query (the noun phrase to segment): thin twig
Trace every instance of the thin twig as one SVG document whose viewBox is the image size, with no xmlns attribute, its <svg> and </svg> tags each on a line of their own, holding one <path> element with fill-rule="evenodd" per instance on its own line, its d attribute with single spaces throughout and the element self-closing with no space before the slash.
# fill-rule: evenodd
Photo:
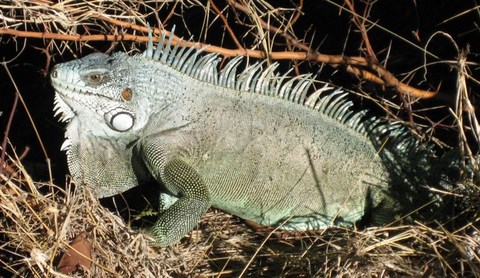
<svg viewBox="0 0 480 278">
<path fill-rule="evenodd" d="M 3 138 L 1 147 L 2 147 L 0 158 L 0 174 L 2 174 L 4 169 L 6 166 L 5 158 L 7 141 L 8 141 L 8 136 L 16 109 L 18 104 L 19 97 L 19 93 L 20 92 L 16 91 L 14 101 L 12 105 L 12 109 L 9 115 L 6 128 L 5 129 L 4 136 Z M 3 63 L 4 66 L 8 73 L 8 71 L 7 64 Z"/>
<path fill-rule="evenodd" d="M 228 23 L 228 21 L 221 11 L 215 4 L 213 0 L 209 0 L 210 3 L 212 7 L 217 14 L 224 23 L 225 27 L 231 38 L 234 42 L 238 49 L 242 49 L 244 48 L 237 38 L 235 34 Z"/>
</svg>

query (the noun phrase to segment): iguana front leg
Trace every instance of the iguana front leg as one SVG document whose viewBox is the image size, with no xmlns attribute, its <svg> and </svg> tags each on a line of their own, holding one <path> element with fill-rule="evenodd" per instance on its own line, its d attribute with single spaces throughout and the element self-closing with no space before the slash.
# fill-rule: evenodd
<svg viewBox="0 0 480 278">
<path fill-rule="evenodd" d="M 142 149 L 142 156 L 146 166 L 155 179 L 163 183 L 169 192 L 179 198 L 175 203 L 162 212 L 151 230 L 159 245 L 164 246 L 170 245 L 178 241 L 194 228 L 200 219 L 206 212 L 210 206 L 210 195 L 204 181 L 194 168 L 182 159 L 181 155 L 175 153 L 169 145 L 166 140 L 156 139 L 144 143 Z"/>
</svg>

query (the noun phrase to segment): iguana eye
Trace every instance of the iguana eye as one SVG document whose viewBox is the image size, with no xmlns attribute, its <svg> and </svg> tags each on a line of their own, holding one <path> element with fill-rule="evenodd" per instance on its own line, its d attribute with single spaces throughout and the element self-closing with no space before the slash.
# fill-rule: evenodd
<svg viewBox="0 0 480 278">
<path fill-rule="evenodd" d="M 97 85 L 101 83 L 104 79 L 104 74 L 100 73 L 91 73 L 86 76 L 88 82 L 92 85 Z"/>
</svg>

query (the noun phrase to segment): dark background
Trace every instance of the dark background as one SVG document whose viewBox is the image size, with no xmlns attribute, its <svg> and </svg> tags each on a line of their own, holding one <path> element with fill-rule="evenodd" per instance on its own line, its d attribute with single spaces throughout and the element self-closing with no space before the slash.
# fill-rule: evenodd
<svg viewBox="0 0 480 278">
<path fill-rule="evenodd" d="M 452 107 L 454 98 L 457 74 L 453 66 L 442 63 L 428 67 L 426 72 L 421 67 L 424 62 L 424 49 L 429 39 L 428 51 L 438 56 L 439 59 L 427 56 L 427 62 L 456 61 L 458 54 L 454 42 L 460 50 L 469 50 L 468 59 L 473 64 L 469 67 L 472 77 L 478 77 L 478 68 L 476 64 L 480 50 L 480 34 L 478 26 L 480 15 L 474 0 L 457 1 L 447 0 L 402 1 L 380 0 L 373 5 L 369 19 L 388 31 L 383 30 L 374 26 L 370 28 L 368 34 L 377 57 L 382 64 L 386 61 L 386 67 L 401 80 L 409 71 L 416 71 L 408 82 L 415 87 L 429 90 L 439 88 L 439 97 L 416 104 L 416 108 L 446 106 L 430 115 L 434 120 L 448 117 L 448 107 Z M 5 35 L 0 37 L 0 52 L 2 61 L 14 60 L 6 64 L 31 115 L 52 164 L 54 177 L 58 184 L 64 184 L 64 177 L 67 173 L 65 156 L 59 149 L 63 141 L 63 125 L 58 123 L 52 113 L 54 93 L 47 77 L 52 64 L 47 65 L 48 60 L 44 50 L 49 40 L 17 38 Z M 294 26 L 295 34 L 300 38 L 304 38 L 307 44 L 325 54 L 341 54 L 355 56 L 365 56 L 360 33 L 352 23 L 350 14 L 328 1 L 306 0 L 302 10 L 303 14 Z M 8 118 L 13 109 L 14 114 L 8 138 L 19 155 L 28 149 L 28 153 L 22 161 L 36 180 L 48 180 L 48 174 L 44 155 L 34 130 L 20 102 L 15 109 L 13 105 L 16 91 L 3 64 L 0 68 L 0 132 L 3 139 Z M 304 72 L 318 73 L 318 78 L 349 88 L 370 91 L 378 98 L 385 98 L 400 101 L 396 93 L 372 84 L 359 81 L 356 77 L 329 67 L 310 63 L 302 63 L 300 69 Z M 203 8 L 193 8 L 182 11 L 182 17 L 189 29 L 184 28 L 180 16 L 172 18 L 165 28 L 170 29 L 174 23 L 177 27 L 176 34 L 188 38 L 192 34 L 194 40 L 204 41 L 204 36 L 200 37 L 201 31 L 201 23 L 205 15 Z M 53 63 L 70 60 L 94 51 L 107 51 L 111 47 L 111 42 L 91 42 L 90 46 L 61 54 L 53 52 Z M 207 32 L 206 42 L 213 45 L 222 45 L 226 47 L 235 47 L 229 36 L 222 36 L 223 24 L 217 20 Z M 449 144 L 455 144 L 456 136 L 453 129 L 446 127 L 438 127 L 436 134 Z M 245 15 L 239 14 L 237 18 L 230 13 L 229 21 L 239 36 L 248 28 L 239 24 L 239 20 L 248 21 Z M 478 85 L 473 82 L 468 82 L 472 102 L 476 103 L 478 96 Z M 270 1 L 274 6 L 295 7 L 299 1 Z M 366 6 L 363 2 L 355 1 L 355 8 L 360 15 Z M 243 41 L 247 47 L 256 41 L 253 36 L 246 36 Z M 285 44 L 280 38 L 273 50 L 285 50 Z M 225 7 L 225 1 L 215 1 L 220 8 Z M 160 18 L 171 11 L 165 10 L 159 12 Z M 443 32 L 449 36 L 439 34 L 433 37 L 436 32 Z M 331 1 L 341 6 L 343 1 Z M 398 116 L 407 116 L 400 110 Z M 152 18 L 151 24 L 156 25 L 156 21 Z M 4 27 L 0 20 L 0 29 Z M 289 66 L 285 64 L 281 71 Z"/>
</svg>

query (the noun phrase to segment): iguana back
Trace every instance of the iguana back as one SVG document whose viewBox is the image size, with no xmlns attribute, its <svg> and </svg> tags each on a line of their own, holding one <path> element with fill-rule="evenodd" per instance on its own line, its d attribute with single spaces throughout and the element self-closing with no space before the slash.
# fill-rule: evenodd
<svg viewBox="0 0 480 278">
<path fill-rule="evenodd" d="M 291 78 L 276 74 L 276 63 L 262 70 L 263 62 L 252 65 L 237 75 L 239 57 L 232 60 L 217 74 L 218 55 L 202 55 L 194 48 L 174 46 L 163 38 L 154 54 L 151 41 L 144 55 L 129 56 L 123 53 L 111 55 L 95 54 L 54 67 L 51 78 L 56 92 L 56 108 L 67 123 L 66 144 L 70 173 L 77 182 L 94 187 L 100 197 L 116 194 L 152 178 L 162 187 L 160 216 L 152 231 L 161 245 L 170 245 L 190 231 L 208 208 L 212 206 L 263 225 L 282 225 L 283 229 L 302 230 L 339 226 L 351 226 L 367 217 L 376 224 L 388 221 L 402 206 L 392 198 L 392 184 L 404 183 L 405 188 L 415 187 L 407 180 L 393 181 L 408 165 L 395 165 L 396 157 L 407 158 L 417 143 L 404 129 L 397 130 L 380 124 L 380 120 L 352 110 L 344 90 L 314 80 L 308 75 Z M 417 165 L 422 170 L 429 168 Z"/>
</svg>

